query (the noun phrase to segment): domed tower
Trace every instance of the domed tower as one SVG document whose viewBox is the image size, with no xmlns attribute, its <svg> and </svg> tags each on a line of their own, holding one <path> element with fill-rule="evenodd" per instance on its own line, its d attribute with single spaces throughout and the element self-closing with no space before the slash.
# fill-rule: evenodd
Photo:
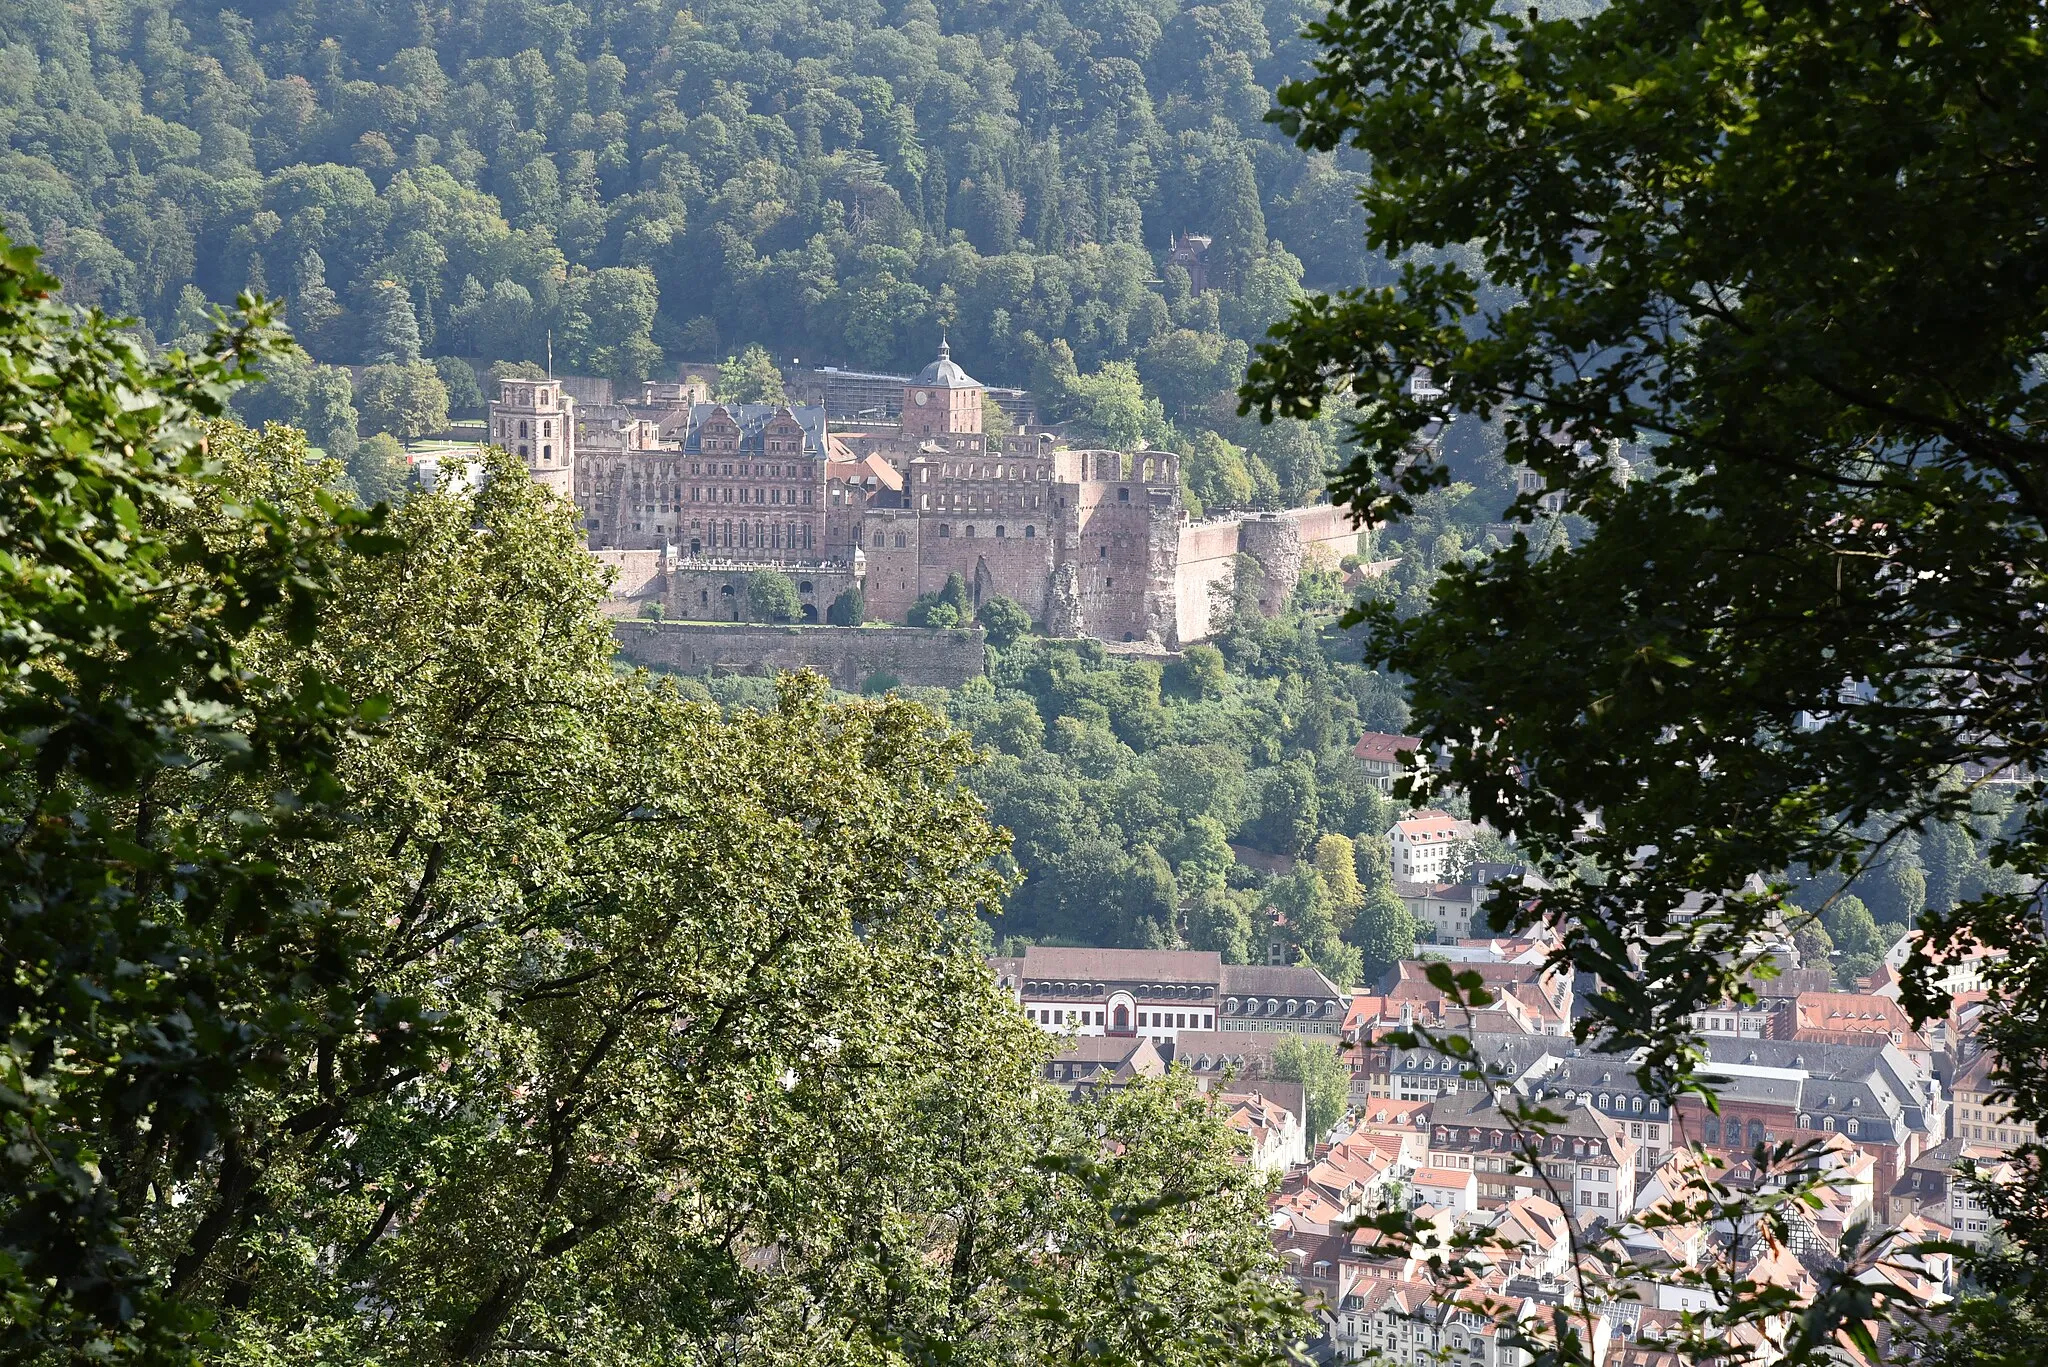
<svg viewBox="0 0 2048 1367">
<path fill-rule="evenodd" d="M 563 499 L 574 499 L 574 399 L 565 394 L 560 380 L 507 379 L 502 382 L 498 400 L 491 405 L 490 441 L 521 458 L 535 479 Z"/>
<path fill-rule="evenodd" d="M 905 388 L 901 425 L 903 436 L 917 439 L 962 436 L 972 436 L 971 448 L 979 450 L 982 431 L 982 404 L 987 389 L 950 359 L 949 344 L 942 338 L 935 360 L 924 368 Z M 943 443 L 950 447 L 957 444 L 949 440 Z"/>
</svg>

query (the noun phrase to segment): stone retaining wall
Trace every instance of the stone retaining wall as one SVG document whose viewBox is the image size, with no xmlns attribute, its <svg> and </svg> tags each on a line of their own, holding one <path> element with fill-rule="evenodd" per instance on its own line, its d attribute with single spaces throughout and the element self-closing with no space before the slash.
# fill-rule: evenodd
<svg viewBox="0 0 2048 1367">
<path fill-rule="evenodd" d="M 986 633 L 979 628 L 931 629 L 896 627 L 841 627 L 622 620 L 613 624 L 621 656 L 630 662 L 682 674 L 731 674 L 772 675 L 809 666 L 843 690 L 855 691 L 876 674 L 891 676 L 906 685 L 956 687 L 983 673 Z"/>
</svg>

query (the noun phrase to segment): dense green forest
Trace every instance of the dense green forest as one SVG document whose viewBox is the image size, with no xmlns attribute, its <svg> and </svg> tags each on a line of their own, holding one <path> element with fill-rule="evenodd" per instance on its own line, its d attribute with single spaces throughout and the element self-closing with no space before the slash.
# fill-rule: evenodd
<svg viewBox="0 0 2048 1367">
<path fill-rule="evenodd" d="M 1339 454 L 1332 422 L 1261 427 L 1234 412 L 1248 350 L 1299 290 L 1372 278 L 1352 167 L 1301 153 L 1261 122 L 1277 82 L 1306 68 L 1302 28 L 1321 8 L 1301 0 L 1183 6 L 1171 0 L 1037 0 L 1024 4 L 715 3 L 691 10 L 652 2 L 489 0 L 225 6 L 121 2 L 104 6 L 16 5 L 0 16 L 0 209 L 11 231 L 38 241 L 73 301 L 137 317 L 157 342 L 195 336 L 209 307 L 250 288 L 285 297 L 294 333 L 320 363 L 532 360 L 629 379 L 763 343 L 778 360 L 901 368 L 924 362 L 942 327 L 981 379 L 1034 387 L 1051 416 L 1096 419 L 1120 440 L 1174 440 L 1190 452 L 1189 494 L 1200 503 L 1240 505 L 1313 495 Z M 346 446 L 346 394 L 292 364 L 250 417 L 285 419 Z M 1166 251 L 1180 232 L 1210 236 L 1201 291 Z M 365 432 L 398 431 L 389 397 L 356 394 Z"/>
<path fill-rule="evenodd" d="M 1167 664 L 1122 657 L 1099 644 L 998 629 L 1007 599 L 983 607 L 991 638 L 987 674 L 955 689 L 901 689 L 949 719 L 984 750 L 963 778 L 1013 840 L 1008 856 L 1021 883 L 991 924 L 999 940 L 1215 950 L 1232 962 L 1263 962 L 1272 943 L 1284 943 L 1345 985 L 1374 982 L 1399 956 L 1428 953 L 1428 934 L 1394 895 L 1386 832 L 1406 804 L 1374 788 L 1351 751 L 1362 730 L 1401 732 L 1410 722 L 1404 679 L 1362 665 L 1359 634 L 1340 625 L 1348 594 L 1343 573 L 1311 570 L 1277 617 L 1256 610 L 1255 567 L 1242 567 L 1247 578 L 1223 631 Z M 1798 925 L 1802 965 L 1831 968 L 1839 987 L 1851 991 L 1922 914 L 2017 884 L 1991 857 L 2016 820 L 2010 794 L 1994 784 L 1975 795 L 1972 816 L 1900 835 L 1852 881 L 1795 867 L 1777 872 L 1796 906 L 1816 915 Z M 1424 594 L 1442 564 L 1480 554 L 1458 519 L 1481 491 L 1460 483 L 1430 498 L 1386 541 L 1417 565 L 1350 591 L 1399 599 Z M 731 676 L 679 684 L 736 712 L 773 708 L 776 690 L 768 679 Z M 1492 832 L 1483 830 L 1453 862 L 1522 857 Z M 1867 823 L 1876 832 L 1893 819 L 1879 814 Z M 1461 794 L 1446 804 L 1466 815 Z"/>
</svg>

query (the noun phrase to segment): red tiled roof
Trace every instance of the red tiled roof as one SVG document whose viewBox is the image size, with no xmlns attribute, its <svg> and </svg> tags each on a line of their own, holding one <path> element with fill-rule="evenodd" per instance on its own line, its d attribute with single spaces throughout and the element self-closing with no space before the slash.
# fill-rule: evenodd
<svg viewBox="0 0 2048 1367">
<path fill-rule="evenodd" d="M 1421 741 L 1417 738 L 1386 733 L 1365 732 L 1354 747 L 1354 755 L 1357 759 L 1393 763 L 1401 753 L 1419 750 Z"/>
</svg>

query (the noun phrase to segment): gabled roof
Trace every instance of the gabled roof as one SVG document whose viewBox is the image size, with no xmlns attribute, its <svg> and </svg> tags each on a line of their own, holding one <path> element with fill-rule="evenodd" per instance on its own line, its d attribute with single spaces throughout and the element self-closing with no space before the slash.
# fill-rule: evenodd
<svg viewBox="0 0 2048 1367">
<path fill-rule="evenodd" d="M 1419 750 L 1421 742 L 1418 738 L 1400 735 L 1367 731 L 1354 746 L 1353 754 L 1357 759 L 1389 763 L 1395 762 L 1400 754 Z"/>
<path fill-rule="evenodd" d="M 792 407 L 787 405 L 726 403 L 693 405 L 689 411 L 689 431 L 684 440 L 684 450 L 693 453 L 701 452 L 702 429 L 706 423 L 729 419 L 740 428 L 743 445 L 753 443 L 768 424 L 779 416 L 788 416 L 804 429 L 805 455 L 815 458 L 827 454 L 827 411 L 821 406 Z M 750 450 L 739 454 L 755 454 Z"/>
<path fill-rule="evenodd" d="M 1267 996 L 1305 998 L 1337 998 L 1346 995 L 1315 967 L 1307 965 L 1249 965 L 1222 964 L 1220 974 L 1222 991 L 1227 995 Z"/>
<path fill-rule="evenodd" d="M 1123 982 L 1177 984 L 1215 984 L 1225 972 L 1220 956 L 1214 952 L 1086 948 L 1035 945 L 1027 947 L 1020 971 L 1026 978 L 1102 982 Z"/>
</svg>

